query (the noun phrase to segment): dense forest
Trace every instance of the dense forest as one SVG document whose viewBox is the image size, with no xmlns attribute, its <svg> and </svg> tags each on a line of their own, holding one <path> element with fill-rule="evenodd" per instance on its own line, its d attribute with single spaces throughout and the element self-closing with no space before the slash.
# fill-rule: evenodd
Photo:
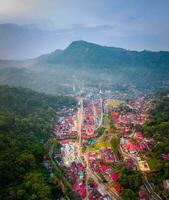
<svg viewBox="0 0 169 200">
<path fill-rule="evenodd" d="M 152 117 L 150 121 L 145 124 L 144 131 L 146 135 L 153 137 L 153 147 L 152 152 L 148 156 L 151 158 L 149 164 L 153 171 L 150 177 L 149 176 L 150 181 L 154 184 L 155 187 L 157 192 L 161 193 L 164 199 L 169 199 L 169 193 L 165 192 L 163 189 L 163 184 L 165 180 L 169 179 L 169 93 L 167 92 L 160 92 L 156 97 L 154 103 L 154 107 L 151 111 L 151 113 L 150 113 Z"/>
<path fill-rule="evenodd" d="M 76 101 L 72 98 L 67 98 L 69 97 L 47 95 L 35 92 L 29 89 L 17 88 L 5 86 L 0 86 L 0 199 L 5 200 L 16 200 L 14 199 L 23 200 L 50 200 L 55 199 L 62 192 L 52 182 L 46 170 L 42 164 L 44 152 L 46 151 L 45 144 L 53 132 L 53 129 L 57 119 L 56 111 L 59 108 L 67 106 L 76 106 Z"/>
</svg>

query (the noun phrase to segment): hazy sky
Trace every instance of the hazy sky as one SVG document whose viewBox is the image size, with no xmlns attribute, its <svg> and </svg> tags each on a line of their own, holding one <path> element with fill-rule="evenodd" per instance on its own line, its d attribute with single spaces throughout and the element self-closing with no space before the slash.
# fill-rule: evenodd
<svg viewBox="0 0 169 200">
<path fill-rule="evenodd" d="M 46 30 L 55 30 L 64 35 L 66 33 L 68 38 L 76 40 L 82 39 L 105 45 L 123 47 L 123 48 L 140 50 L 144 49 L 157 50 L 169 50 L 169 0 L 0 0 L 0 23 L 12 23 L 24 25 L 27 24 L 32 24 Z M 72 42 L 67 40 L 60 46 L 65 47 L 66 44 Z"/>
</svg>

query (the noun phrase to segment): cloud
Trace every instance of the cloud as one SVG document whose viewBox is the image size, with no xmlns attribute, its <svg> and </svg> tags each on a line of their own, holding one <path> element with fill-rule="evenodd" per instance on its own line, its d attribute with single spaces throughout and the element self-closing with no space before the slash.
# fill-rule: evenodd
<svg viewBox="0 0 169 200">
<path fill-rule="evenodd" d="M 132 0 L 106 0 L 102 1 L 96 0 L 4 0 L 0 0 L 0 23 L 14 23 L 22 25 L 27 25 L 31 24 L 32 27 L 42 29 L 52 33 L 52 37 L 56 37 L 53 45 L 49 44 L 48 51 L 54 48 L 63 48 L 73 40 L 77 40 L 81 39 L 99 43 L 100 44 L 111 46 L 117 46 L 132 49 L 137 49 L 139 50 L 144 49 L 160 50 L 158 49 L 169 50 L 168 40 L 169 42 L 169 25 L 168 21 L 169 15 L 168 9 L 169 5 L 169 1 L 165 0 L 161 1 L 157 0 L 144 0 L 140 1 Z M 163 42 L 165 38 L 166 42 Z"/>
</svg>

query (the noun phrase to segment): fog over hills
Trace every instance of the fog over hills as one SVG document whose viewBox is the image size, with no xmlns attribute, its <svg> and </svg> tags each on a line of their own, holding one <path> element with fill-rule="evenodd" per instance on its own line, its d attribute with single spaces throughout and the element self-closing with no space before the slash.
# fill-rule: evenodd
<svg viewBox="0 0 169 200">
<path fill-rule="evenodd" d="M 102 46 L 84 41 L 74 41 L 64 50 L 57 50 L 49 54 L 43 55 L 35 59 L 20 61 L 0 61 L 0 84 L 7 84 L 19 86 L 29 87 L 39 91 L 43 91 L 49 93 L 63 92 L 67 94 L 72 93 L 74 89 L 79 89 L 83 87 L 107 89 L 116 89 L 127 90 L 130 88 L 135 88 L 141 91 L 148 92 L 156 90 L 160 88 L 165 88 L 169 86 L 169 52 L 161 51 L 157 52 L 147 51 L 131 51 L 120 48 Z"/>
<path fill-rule="evenodd" d="M 51 54 L 46 55 L 46 61 L 52 63 L 64 63 L 76 65 L 91 64 L 100 66 L 105 67 L 103 66 L 116 67 L 117 65 L 124 66 L 132 66 L 155 67 L 164 66 L 162 67 L 168 66 L 169 62 L 169 52 L 161 51 L 157 52 L 147 51 L 140 51 L 142 52 L 135 51 L 131 51 L 120 48 L 102 46 L 84 41 L 75 41 L 70 44 L 64 51 L 58 55 L 58 51 L 54 52 Z"/>
</svg>

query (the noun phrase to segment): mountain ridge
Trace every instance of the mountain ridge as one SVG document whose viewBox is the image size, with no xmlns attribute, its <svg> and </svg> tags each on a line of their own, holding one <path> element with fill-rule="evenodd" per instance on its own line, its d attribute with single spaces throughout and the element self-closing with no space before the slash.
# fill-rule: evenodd
<svg viewBox="0 0 169 200">
<path fill-rule="evenodd" d="M 100 88 L 116 90 L 117 89 L 122 88 L 126 90 L 126 87 L 135 88 L 138 90 L 149 92 L 162 88 L 169 88 L 169 52 L 161 51 L 157 52 L 147 51 L 143 51 L 139 52 L 126 50 L 121 48 L 103 46 L 85 41 L 73 41 L 65 50 L 56 50 L 52 53 L 43 55 L 37 58 L 18 62 L 0 62 L 0 85 L 7 84 L 14 86 L 19 86 L 30 87 L 30 88 L 41 92 L 52 93 L 61 93 L 72 94 L 75 87 L 80 91 L 82 86 L 88 88 Z"/>
<path fill-rule="evenodd" d="M 65 49 L 59 54 L 55 55 L 55 53 L 47 54 L 45 57 L 47 62 L 58 64 L 85 64 L 92 64 L 97 65 L 95 64 L 102 65 L 125 65 L 127 66 L 132 65 L 130 66 L 139 65 L 147 65 L 149 66 L 153 64 L 157 66 L 158 64 L 160 65 L 166 61 L 166 63 L 169 67 L 169 52 L 167 51 L 152 51 L 144 50 L 142 51 L 128 50 L 121 48 L 115 47 L 111 47 L 103 46 L 89 42 L 88 42 L 82 40 L 78 41 L 73 42 Z"/>
<path fill-rule="evenodd" d="M 70 49 L 71 47 L 75 47 L 75 46 L 80 44 L 84 46 L 84 45 L 88 45 L 93 46 L 93 45 L 100 48 L 110 49 L 113 50 L 113 49 L 119 51 L 127 52 L 142 53 L 165 53 L 169 54 L 169 51 L 160 50 L 158 51 L 154 51 L 146 49 L 138 51 L 139 50 L 134 50 L 122 48 L 121 47 L 109 46 L 99 44 L 91 42 L 90 42 L 83 40 L 74 40 L 76 41 L 72 41 L 65 49 L 55 49 L 55 50 L 48 53 L 41 54 L 41 55 L 36 57 L 24 59 L 2 59 L 1 57 L 0 61 L 19 61 L 32 60 L 37 59 L 43 56 L 43 57 L 48 55 L 53 54 L 54 56 L 55 52 L 60 51 L 60 52 L 63 51 Z M 5 23 L 4 25 L 6 25 Z"/>
</svg>

